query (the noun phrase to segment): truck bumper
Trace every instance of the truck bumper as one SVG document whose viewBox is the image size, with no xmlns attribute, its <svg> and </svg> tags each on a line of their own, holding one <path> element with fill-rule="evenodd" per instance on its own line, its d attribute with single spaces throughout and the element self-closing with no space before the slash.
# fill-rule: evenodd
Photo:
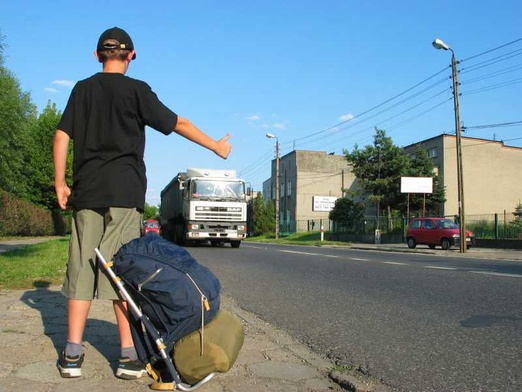
<svg viewBox="0 0 522 392">
<path fill-rule="evenodd" d="M 232 233 L 224 233 L 204 232 L 187 232 L 187 239 L 198 240 L 210 239 L 231 240 L 241 240 L 246 238 L 246 234 Z"/>
<path fill-rule="evenodd" d="M 208 240 L 217 239 L 226 241 L 229 240 L 242 240 L 247 237 L 246 230 L 247 227 L 245 223 L 229 223 L 231 222 L 223 223 L 214 222 L 202 223 L 190 222 L 187 228 L 186 238 L 192 240 Z"/>
</svg>

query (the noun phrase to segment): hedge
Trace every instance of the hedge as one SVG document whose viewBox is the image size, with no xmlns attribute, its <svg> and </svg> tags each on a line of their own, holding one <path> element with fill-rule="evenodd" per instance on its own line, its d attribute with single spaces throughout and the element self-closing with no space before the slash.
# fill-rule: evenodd
<svg viewBox="0 0 522 392">
<path fill-rule="evenodd" d="M 70 226 L 68 214 L 63 214 L 58 211 L 53 212 L 40 208 L 29 202 L 15 197 L 7 192 L 0 190 L 0 236 L 35 236 L 58 235 L 63 235 L 70 232 Z"/>
</svg>

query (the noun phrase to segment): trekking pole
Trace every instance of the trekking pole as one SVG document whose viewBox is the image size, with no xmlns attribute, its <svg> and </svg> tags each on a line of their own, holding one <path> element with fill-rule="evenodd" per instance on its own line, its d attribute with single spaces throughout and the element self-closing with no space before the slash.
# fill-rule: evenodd
<svg viewBox="0 0 522 392">
<path fill-rule="evenodd" d="M 95 248 L 95 252 L 102 264 L 106 272 L 107 272 L 111 279 L 118 288 L 122 296 L 128 303 L 134 316 L 141 322 L 156 344 L 158 350 L 165 363 L 170 374 L 174 382 L 173 388 L 176 389 L 176 384 L 182 384 L 178 374 L 174 367 L 171 358 L 169 358 L 165 350 L 166 347 L 161 336 L 157 330 L 147 317 L 143 315 L 143 314 L 125 288 L 120 278 L 116 275 L 112 269 L 112 262 L 109 264 L 104 258 L 98 248 Z M 180 389 L 186 390 L 182 386 Z"/>
</svg>

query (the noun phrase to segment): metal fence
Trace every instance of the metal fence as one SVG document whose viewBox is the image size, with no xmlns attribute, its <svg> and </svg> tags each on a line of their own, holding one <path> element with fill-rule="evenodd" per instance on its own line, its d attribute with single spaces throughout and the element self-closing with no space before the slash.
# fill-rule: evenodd
<svg viewBox="0 0 522 392">
<path fill-rule="evenodd" d="M 500 214 L 498 213 L 492 214 L 476 215 L 466 216 L 465 224 L 467 229 L 473 231 L 477 238 L 508 239 L 522 239 L 522 218 L 513 213 L 504 212 Z"/>
<path fill-rule="evenodd" d="M 280 225 L 280 236 L 286 236 L 296 233 L 319 231 L 323 228 L 325 232 L 338 233 L 348 233 L 358 235 L 375 235 L 376 230 L 384 235 L 405 236 L 408 220 L 406 217 L 386 217 L 366 216 L 362 220 L 354 222 L 334 222 L 327 219 L 303 220 L 283 222 Z M 472 231 L 477 238 L 506 239 L 522 239 L 522 217 L 512 213 L 505 212 L 500 213 L 466 216 L 466 229 Z M 451 216 L 450 218 L 458 221 L 458 217 Z"/>
</svg>

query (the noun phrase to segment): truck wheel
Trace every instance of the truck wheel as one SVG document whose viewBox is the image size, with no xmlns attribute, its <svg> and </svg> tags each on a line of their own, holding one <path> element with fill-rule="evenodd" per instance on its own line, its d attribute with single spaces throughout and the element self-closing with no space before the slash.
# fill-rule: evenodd
<svg viewBox="0 0 522 392">
<path fill-rule="evenodd" d="M 233 248 L 239 248 L 241 243 L 241 241 L 230 241 L 232 249 Z"/>
</svg>

